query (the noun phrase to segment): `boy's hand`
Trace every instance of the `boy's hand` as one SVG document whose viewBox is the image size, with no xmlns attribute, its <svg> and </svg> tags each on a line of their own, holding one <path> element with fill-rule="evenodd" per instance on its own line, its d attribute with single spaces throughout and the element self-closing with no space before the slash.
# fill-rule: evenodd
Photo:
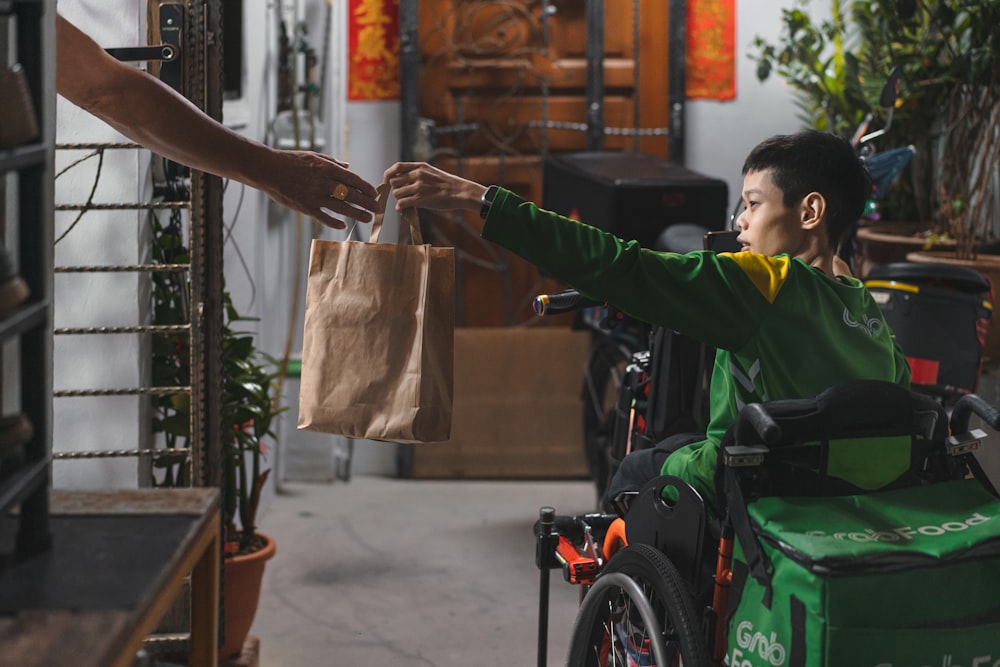
<svg viewBox="0 0 1000 667">
<path fill-rule="evenodd" d="M 449 173 L 426 163 L 401 162 L 395 164 L 384 172 L 384 181 L 390 184 L 396 203 L 395 207 L 397 211 L 412 207 L 436 209 L 452 209 L 479 210 L 481 206 L 481 199 L 486 190 L 485 186 Z"/>
</svg>

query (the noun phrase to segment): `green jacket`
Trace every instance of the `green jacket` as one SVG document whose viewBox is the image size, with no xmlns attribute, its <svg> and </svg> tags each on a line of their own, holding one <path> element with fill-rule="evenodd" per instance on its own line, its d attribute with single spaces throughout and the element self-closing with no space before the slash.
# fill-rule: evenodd
<svg viewBox="0 0 1000 667">
<path fill-rule="evenodd" d="M 582 223 L 543 210 L 503 189 L 496 195 L 481 236 L 508 249 L 587 296 L 611 303 L 635 318 L 686 334 L 717 348 L 710 393 L 710 417 L 705 440 L 684 447 L 668 457 L 662 471 L 688 480 L 714 507 L 714 477 L 719 441 L 742 407 L 748 403 L 779 399 L 812 397 L 832 385 L 859 379 L 887 380 L 910 386 L 910 368 L 879 308 L 860 280 L 844 276 L 832 278 L 802 261 L 783 255 L 772 257 L 747 252 L 718 254 L 702 251 L 681 254 L 652 251 Z"/>
</svg>

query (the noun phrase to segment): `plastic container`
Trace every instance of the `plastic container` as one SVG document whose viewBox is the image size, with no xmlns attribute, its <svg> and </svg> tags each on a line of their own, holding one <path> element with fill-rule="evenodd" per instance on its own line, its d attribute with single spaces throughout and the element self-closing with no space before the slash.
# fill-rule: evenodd
<svg viewBox="0 0 1000 667">
<path fill-rule="evenodd" d="M 992 311 L 992 295 L 989 281 L 980 273 L 967 267 L 904 262 L 897 262 L 874 267 L 865 279 L 865 284 L 881 308 L 911 366 L 913 387 L 931 394 L 947 397 L 975 392 L 980 374 L 983 348 Z"/>
</svg>

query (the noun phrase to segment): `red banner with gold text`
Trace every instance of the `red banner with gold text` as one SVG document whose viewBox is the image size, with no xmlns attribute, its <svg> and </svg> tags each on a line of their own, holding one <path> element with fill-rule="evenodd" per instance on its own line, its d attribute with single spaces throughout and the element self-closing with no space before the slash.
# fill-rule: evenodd
<svg viewBox="0 0 1000 667">
<path fill-rule="evenodd" d="M 694 99 L 732 100 L 736 96 L 735 51 L 735 0 L 688 0 L 686 71 L 687 98 Z"/>
<path fill-rule="evenodd" d="M 398 20 L 399 0 L 349 0 L 348 99 L 354 101 L 399 99 L 399 25 Z"/>
</svg>

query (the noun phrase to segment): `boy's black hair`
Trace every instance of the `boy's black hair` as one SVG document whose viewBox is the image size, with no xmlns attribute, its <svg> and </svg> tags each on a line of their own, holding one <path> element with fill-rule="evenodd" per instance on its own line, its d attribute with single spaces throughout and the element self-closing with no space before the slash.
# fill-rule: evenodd
<svg viewBox="0 0 1000 667">
<path fill-rule="evenodd" d="M 774 136 L 758 144 L 747 157 L 742 172 L 744 176 L 751 171 L 771 170 L 771 179 L 783 193 L 783 202 L 786 207 L 795 205 L 811 192 L 818 192 L 825 198 L 827 206 L 826 225 L 831 247 L 835 252 L 845 232 L 863 215 L 866 202 L 872 194 L 872 184 L 867 169 L 855 153 L 849 142 L 833 134 L 812 130 L 807 130 L 795 134 Z"/>
</svg>

